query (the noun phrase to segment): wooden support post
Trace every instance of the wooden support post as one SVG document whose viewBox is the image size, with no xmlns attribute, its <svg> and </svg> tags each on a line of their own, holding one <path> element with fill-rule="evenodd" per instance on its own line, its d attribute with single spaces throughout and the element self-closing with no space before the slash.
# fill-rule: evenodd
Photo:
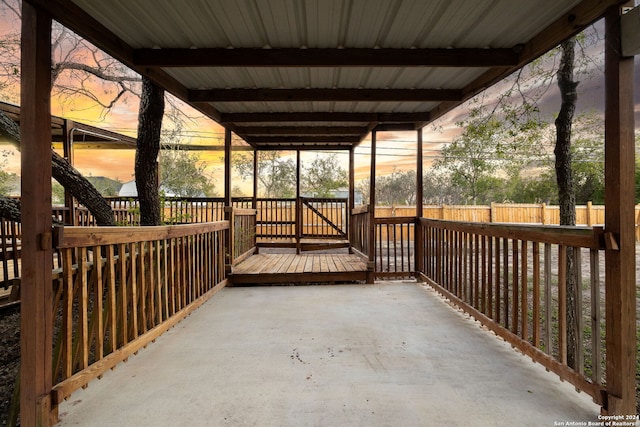
<svg viewBox="0 0 640 427">
<path fill-rule="evenodd" d="M 634 115 L 634 57 L 621 57 L 620 25 L 621 7 L 613 6 L 607 12 L 605 22 L 605 189 L 605 232 L 611 234 L 618 242 L 618 249 L 611 247 L 605 250 L 606 322 L 606 362 L 607 398 L 604 412 L 613 415 L 632 415 L 636 413 L 636 295 L 634 221 L 634 197 L 635 191 L 634 170 L 635 166 Z M 632 1 L 626 5 L 634 6 Z"/>
<path fill-rule="evenodd" d="M 226 276 L 232 275 L 234 235 L 233 237 L 234 228 L 233 209 L 231 191 L 231 147 L 232 135 L 230 129 L 225 129 L 224 182 L 224 219 L 229 222 L 229 228 L 226 241 L 226 259 L 225 264 Z"/>
<path fill-rule="evenodd" d="M 371 155 L 370 178 L 369 212 L 370 217 L 369 232 L 369 253 L 367 277 L 367 283 L 373 284 L 375 275 L 375 258 L 376 254 L 375 237 L 376 228 L 375 219 L 375 210 L 376 204 L 375 191 L 376 169 L 376 131 L 374 130 L 371 134 Z"/>
<path fill-rule="evenodd" d="M 253 155 L 253 192 L 252 205 L 252 209 L 257 209 L 258 182 L 258 151 L 254 150 Z"/>
<path fill-rule="evenodd" d="M 258 165 L 259 158 L 259 154 L 257 150 L 253 150 L 253 188 L 252 205 L 252 209 L 258 209 L 257 203 L 258 191 L 258 173 L 259 163 Z M 256 215 L 256 235 L 254 235 L 254 240 L 257 239 L 257 228 L 259 212 Z M 259 248 L 257 245 L 253 245 L 256 247 L 256 254 L 259 253 Z"/>
<path fill-rule="evenodd" d="M 416 219 L 414 241 L 414 249 L 416 272 L 424 272 L 423 241 L 422 227 L 420 225 L 420 219 L 423 215 L 423 134 L 422 127 L 421 129 L 417 130 L 417 134 L 416 179 Z"/>
<path fill-rule="evenodd" d="M 33 7 L 27 2 L 22 2 L 21 87 L 21 136 L 22 198 L 22 231 L 21 342 L 21 368 L 20 391 L 21 425 L 26 426 L 48 426 L 56 421 L 55 409 L 52 413 L 50 393 L 52 388 L 52 258 L 51 234 L 52 230 L 51 203 L 51 111 L 50 106 L 51 78 L 51 16 Z"/>
<path fill-rule="evenodd" d="M 225 254 L 225 267 L 226 277 L 230 276 L 233 272 L 234 255 L 235 231 L 235 227 L 234 208 L 231 206 L 224 206 L 224 215 L 225 221 L 228 221 L 230 226 L 226 234 L 226 244 L 227 248 Z"/>
<path fill-rule="evenodd" d="M 355 206 L 355 148 L 351 147 L 349 154 L 349 197 L 349 202 L 346 215 L 349 220 L 348 225 L 349 253 L 353 253 L 352 250 L 352 244 L 355 238 L 354 233 L 353 226 L 353 222 L 351 218 L 352 213 Z"/>
<path fill-rule="evenodd" d="M 231 145 L 232 135 L 230 129 L 225 129 L 225 144 L 224 167 L 224 188 L 225 206 L 232 207 L 231 184 Z"/>
<path fill-rule="evenodd" d="M 296 242 L 296 253 L 299 254 L 301 253 L 301 242 L 303 223 L 302 207 L 301 198 L 300 188 L 301 172 L 301 154 L 299 149 L 296 152 L 296 222 L 295 226 Z"/>
</svg>

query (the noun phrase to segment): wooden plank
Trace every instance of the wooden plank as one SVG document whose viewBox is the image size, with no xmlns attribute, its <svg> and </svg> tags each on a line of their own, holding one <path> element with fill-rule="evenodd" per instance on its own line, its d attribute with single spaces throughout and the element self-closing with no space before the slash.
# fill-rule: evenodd
<svg viewBox="0 0 640 427">
<path fill-rule="evenodd" d="M 296 270 L 299 263 L 300 263 L 301 257 L 299 256 L 295 256 L 291 263 L 289 265 L 286 271 L 288 273 L 295 273 Z"/>
<path fill-rule="evenodd" d="M 300 273 L 304 273 L 304 269 L 306 264 L 306 255 L 298 255 L 298 264 L 296 267 L 295 271 L 292 272 L 296 274 Z"/>
<path fill-rule="evenodd" d="M 275 273 L 281 273 L 286 272 L 291 264 L 295 258 L 295 254 L 288 254 L 284 256 L 283 256 L 278 264 L 279 265 L 274 266 L 273 271 Z"/>
<path fill-rule="evenodd" d="M 74 247 L 115 244 L 170 239 L 219 231 L 229 229 L 229 225 L 228 221 L 216 221 L 218 222 L 174 225 L 166 226 L 143 226 L 121 227 L 64 227 L 63 231 L 60 233 L 59 240 L 55 243 L 57 248 L 70 247 Z"/>
<path fill-rule="evenodd" d="M 88 289 L 87 276 L 88 266 L 86 265 L 87 259 L 87 253 L 86 248 L 81 248 L 79 252 L 78 269 L 76 278 L 78 291 L 78 307 L 79 311 L 78 328 L 78 350 L 80 362 L 80 369 L 84 369 L 88 366 L 89 352 L 89 346 L 88 339 L 89 335 L 88 302 Z"/>
<path fill-rule="evenodd" d="M 552 354 L 552 295 L 551 288 L 552 290 L 551 277 L 551 244 L 544 244 L 544 310 L 545 314 L 544 316 L 545 320 L 544 329 L 545 333 L 544 342 L 545 352 L 548 354 Z"/>
<path fill-rule="evenodd" d="M 112 353 L 117 347 L 118 338 L 117 333 L 117 316 L 116 312 L 117 308 L 116 289 L 116 277 L 115 268 L 117 260 L 115 259 L 114 248 L 113 244 L 106 247 L 107 288 L 108 304 L 109 309 L 108 314 L 107 330 L 109 331 L 109 338 L 108 347 Z"/>
<path fill-rule="evenodd" d="M 558 358 L 561 363 L 567 365 L 567 332 L 566 328 L 567 320 L 567 270 L 566 265 L 567 247 L 563 245 L 559 245 L 558 262 L 558 351 L 559 353 Z"/>
<path fill-rule="evenodd" d="M 326 255 L 316 255 L 319 257 L 320 265 L 320 272 L 330 272 L 330 270 L 328 260 L 328 256 Z"/>
<path fill-rule="evenodd" d="M 101 359 L 104 355 L 104 342 L 103 311 L 104 298 L 103 293 L 104 289 L 103 276 L 103 265 L 101 251 L 101 247 L 97 246 L 93 248 L 93 256 L 94 266 L 93 270 L 94 280 L 94 305 L 93 310 L 95 321 L 93 334 L 96 336 L 95 351 L 96 360 Z"/>
<path fill-rule="evenodd" d="M 541 314 L 540 309 L 540 288 L 541 284 L 540 277 L 540 246 L 538 242 L 533 242 L 532 250 L 533 250 L 533 275 L 532 280 L 533 284 L 532 307 L 532 312 L 533 326 L 532 337 L 533 345 L 540 348 L 541 340 L 541 325 L 540 318 Z"/>
<path fill-rule="evenodd" d="M 305 259 L 305 266 L 304 271 L 305 273 L 309 273 L 313 272 L 313 256 L 309 255 L 304 255 Z"/>
<path fill-rule="evenodd" d="M 520 335 L 524 340 L 528 340 L 529 333 L 528 324 L 528 251 L 528 241 L 521 241 L 521 276 L 520 283 L 521 287 L 520 296 L 520 314 L 521 318 Z"/>
<path fill-rule="evenodd" d="M 590 250 L 591 279 L 590 283 L 591 295 L 591 331 L 601 331 L 600 277 L 599 254 L 597 250 Z M 591 379 L 597 384 L 601 384 L 602 372 L 602 365 L 601 344 L 599 339 L 592 339 L 592 374 Z M 594 336 L 597 334 L 592 332 Z"/>
</svg>

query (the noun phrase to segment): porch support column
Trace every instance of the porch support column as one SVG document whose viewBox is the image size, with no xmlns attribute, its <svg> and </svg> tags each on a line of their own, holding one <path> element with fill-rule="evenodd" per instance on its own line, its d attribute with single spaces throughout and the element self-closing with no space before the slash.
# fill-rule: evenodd
<svg viewBox="0 0 640 427">
<path fill-rule="evenodd" d="M 225 173 L 224 181 L 225 185 L 224 189 L 225 205 L 229 207 L 232 206 L 231 186 L 231 146 L 232 134 L 229 129 L 225 129 L 225 144 L 224 167 L 224 175 Z"/>
<path fill-rule="evenodd" d="M 22 231 L 21 340 L 21 367 L 20 390 L 21 424 L 25 426 L 50 426 L 58 417 L 52 414 L 50 391 L 52 387 L 52 237 L 51 196 L 51 114 L 50 103 L 51 81 L 51 16 L 33 7 L 27 2 L 22 2 L 21 89 L 21 136 L 22 198 Z"/>
<path fill-rule="evenodd" d="M 368 254 L 369 258 L 367 268 L 367 283 L 374 284 L 375 268 L 375 233 L 376 229 L 375 220 L 375 208 L 376 204 L 375 191 L 376 165 L 376 139 L 377 133 L 374 129 L 371 134 L 371 155 L 369 201 L 369 247 Z"/>
<path fill-rule="evenodd" d="M 353 222 L 351 219 L 352 212 L 355 207 L 355 147 L 352 146 L 349 151 L 349 177 L 348 175 L 349 183 L 349 202 L 346 215 L 348 223 L 349 253 L 352 253 L 352 243 L 354 239 L 353 232 Z"/>
<path fill-rule="evenodd" d="M 301 155 L 300 150 L 296 150 L 296 222 L 295 226 L 296 242 L 296 253 L 299 254 L 301 253 L 301 246 L 302 226 L 303 228 L 302 219 L 302 208 L 300 187 L 301 173 Z"/>
<path fill-rule="evenodd" d="M 424 237 L 420 225 L 420 219 L 423 215 L 423 133 L 422 128 L 417 130 L 417 154 L 416 158 L 417 162 L 416 167 L 416 218 L 415 233 L 414 248 L 416 273 L 423 272 L 424 268 L 423 249 L 423 243 L 422 241 Z"/>
<path fill-rule="evenodd" d="M 604 409 L 610 415 L 635 415 L 636 307 L 634 208 L 635 183 L 634 174 L 635 163 L 634 118 L 634 94 L 633 87 L 634 57 L 621 57 L 621 30 L 620 25 L 621 7 L 615 6 L 606 13 L 605 67 L 605 239 L 606 244 L 605 259 L 606 307 L 606 362 L 607 396 Z"/>
<path fill-rule="evenodd" d="M 226 242 L 227 248 L 226 252 L 225 269 L 227 277 L 232 274 L 233 270 L 234 244 L 234 222 L 232 202 L 231 191 L 231 145 L 232 135 L 230 129 L 225 129 L 224 174 L 224 219 L 229 222 L 229 229 L 226 235 L 227 237 Z"/>
<path fill-rule="evenodd" d="M 252 205 L 252 209 L 257 209 L 257 205 L 258 183 L 258 151 L 254 149 L 253 154 L 253 192 Z"/>
</svg>

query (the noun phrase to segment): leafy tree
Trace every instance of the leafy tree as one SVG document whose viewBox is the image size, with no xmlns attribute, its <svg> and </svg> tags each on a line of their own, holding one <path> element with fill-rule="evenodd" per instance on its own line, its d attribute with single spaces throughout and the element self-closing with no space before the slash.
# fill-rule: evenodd
<svg viewBox="0 0 640 427">
<path fill-rule="evenodd" d="M 435 161 L 433 167 L 438 171 L 448 173 L 453 184 L 459 187 L 467 202 L 476 204 L 480 199 L 484 199 L 489 187 L 487 180 L 492 177 L 498 168 L 498 161 L 499 153 L 495 150 L 502 132 L 502 124 L 498 120 L 471 115 L 469 122 L 457 124 L 465 129 L 462 135 L 442 149 L 440 158 Z M 478 113 L 477 109 L 474 114 Z"/>
<path fill-rule="evenodd" d="M 463 202 L 463 196 L 459 188 L 453 184 L 448 174 L 440 172 L 431 167 L 430 169 L 426 170 L 423 176 L 423 203 L 432 205 L 453 204 L 459 204 Z"/>
<path fill-rule="evenodd" d="M 348 178 L 347 171 L 340 166 L 337 155 L 333 154 L 326 156 L 317 155 L 309 167 L 305 168 L 301 177 L 302 181 L 301 185 L 304 192 L 312 193 L 317 197 L 330 197 L 333 191 L 348 185 Z"/>
<path fill-rule="evenodd" d="M 248 197 L 238 185 L 234 185 L 232 189 L 232 197 Z"/>
<path fill-rule="evenodd" d="M 391 174 L 387 176 L 378 177 L 376 180 L 376 198 L 377 204 L 393 206 L 402 205 L 414 205 L 416 201 L 416 173 L 414 170 L 404 171 L 400 171 L 395 167 Z"/>
<path fill-rule="evenodd" d="M 52 181 L 52 204 L 57 205 L 63 205 L 65 202 L 65 191 L 63 187 L 59 183 L 54 181 L 53 183 Z"/>
<path fill-rule="evenodd" d="M 5 196 L 12 192 L 16 185 L 20 183 L 19 178 L 15 173 L 11 173 L 4 170 L 8 163 L 8 157 L 11 153 L 7 150 L 3 150 L 1 153 L 2 159 L 0 162 L 0 195 Z"/>
<path fill-rule="evenodd" d="M 282 159 L 282 152 L 276 151 L 260 151 L 258 154 L 258 171 L 259 191 L 262 196 L 273 198 L 293 198 L 296 194 L 296 163 L 292 158 Z M 232 160 L 233 166 L 236 171 L 243 180 L 253 179 L 253 157 L 244 153 L 236 153 Z"/>
<path fill-rule="evenodd" d="M 212 197 L 216 195 L 215 185 L 212 177 L 206 173 L 205 166 L 200 160 L 198 155 L 192 152 L 181 149 L 163 149 L 160 154 L 160 181 L 163 188 L 180 197 L 198 197 L 203 195 L 208 197 Z"/>
<path fill-rule="evenodd" d="M 122 186 L 122 182 L 118 180 L 104 177 L 97 177 L 89 176 L 87 178 L 102 195 L 106 197 L 110 197 L 117 196 L 120 188 Z"/>
</svg>

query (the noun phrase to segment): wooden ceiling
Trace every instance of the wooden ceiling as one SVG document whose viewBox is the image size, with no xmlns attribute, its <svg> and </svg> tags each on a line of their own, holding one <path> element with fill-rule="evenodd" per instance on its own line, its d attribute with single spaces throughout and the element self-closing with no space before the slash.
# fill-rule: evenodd
<svg viewBox="0 0 640 427">
<path fill-rule="evenodd" d="M 150 78 L 215 121 L 239 135 L 256 149 L 349 149 L 361 142 L 372 131 L 418 130 L 602 17 L 607 8 L 624 2 L 617 0 L 480 0 L 472 2 L 461 0 L 257 0 L 252 2 L 216 0 L 201 1 L 141 0 L 24 0 L 51 13 L 52 17 L 133 69 Z"/>
</svg>

